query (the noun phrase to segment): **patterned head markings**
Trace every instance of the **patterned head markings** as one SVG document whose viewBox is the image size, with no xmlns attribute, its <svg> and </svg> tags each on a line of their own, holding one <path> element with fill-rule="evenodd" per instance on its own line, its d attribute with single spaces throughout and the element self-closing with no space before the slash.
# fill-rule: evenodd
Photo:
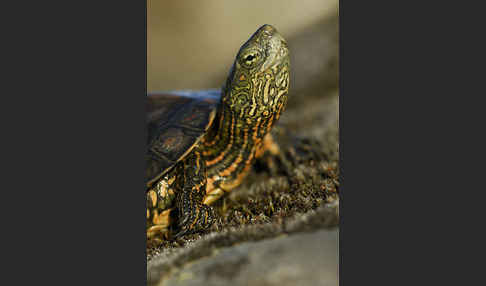
<svg viewBox="0 0 486 286">
<path fill-rule="evenodd" d="M 272 25 L 264 25 L 258 29 L 244 45 L 240 48 L 224 88 L 224 92 L 223 103 L 229 106 L 236 116 L 242 118 L 270 118 L 274 116 L 279 117 L 279 113 L 282 111 L 286 104 L 289 85 L 289 53 L 286 41 L 282 37 Z"/>
</svg>

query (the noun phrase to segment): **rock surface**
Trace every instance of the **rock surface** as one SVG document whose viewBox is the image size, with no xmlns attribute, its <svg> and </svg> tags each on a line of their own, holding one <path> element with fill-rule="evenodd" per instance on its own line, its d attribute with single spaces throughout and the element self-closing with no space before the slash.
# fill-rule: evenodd
<svg viewBox="0 0 486 286">
<path fill-rule="evenodd" d="M 148 285 L 228 285 L 231 280 L 231 285 L 337 285 L 338 273 L 338 231 L 337 227 L 339 216 L 338 202 L 324 205 L 313 211 L 299 215 L 281 224 L 268 224 L 252 225 L 229 229 L 218 233 L 213 233 L 177 249 L 166 249 L 153 258 L 148 264 Z"/>
<path fill-rule="evenodd" d="M 253 285 L 257 286 L 276 285 L 284 286 L 303 285 L 338 285 L 338 251 L 336 247 L 338 240 L 338 231 L 325 229 L 309 233 L 298 234 L 255 242 L 246 242 L 230 248 L 222 249 L 219 253 L 188 265 L 181 270 L 169 276 L 161 285 L 184 285 L 188 286 L 205 285 Z"/>
</svg>

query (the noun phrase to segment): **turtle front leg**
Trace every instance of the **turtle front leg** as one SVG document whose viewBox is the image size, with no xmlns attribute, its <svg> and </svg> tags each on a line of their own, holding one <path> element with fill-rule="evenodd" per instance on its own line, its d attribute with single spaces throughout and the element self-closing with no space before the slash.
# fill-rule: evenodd
<svg viewBox="0 0 486 286">
<path fill-rule="evenodd" d="M 192 233 L 204 230 L 210 227 L 214 220 L 214 211 L 210 206 L 203 204 L 203 200 L 206 190 L 207 179 L 205 161 L 202 159 L 199 151 L 195 150 L 184 159 L 183 164 L 183 174 L 184 174 L 182 190 L 176 194 L 176 206 L 178 210 L 179 218 L 178 224 L 180 229 L 175 236 L 176 238 L 185 234 Z"/>
</svg>

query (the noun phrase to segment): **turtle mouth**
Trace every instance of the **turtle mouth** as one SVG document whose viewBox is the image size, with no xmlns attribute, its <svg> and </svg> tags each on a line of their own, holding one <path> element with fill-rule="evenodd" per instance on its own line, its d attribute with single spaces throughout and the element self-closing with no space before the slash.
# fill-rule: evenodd
<svg viewBox="0 0 486 286">
<path fill-rule="evenodd" d="M 265 70 L 281 63 L 288 60 L 289 53 L 287 41 L 274 29 L 272 35 L 268 40 L 266 45 L 267 57 L 268 57 L 266 63 L 263 64 L 261 70 Z"/>
<path fill-rule="evenodd" d="M 267 48 L 269 48 L 269 46 L 273 49 L 283 48 L 286 49 L 288 48 L 286 40 L 282 37 L 282 36 L 277 30 L 277 29 L 272 26 L 268 24 L 265 24 L 257 30 L 256 34 L 261 36 L 260 37 L 267 43 Z"/>
</svg>

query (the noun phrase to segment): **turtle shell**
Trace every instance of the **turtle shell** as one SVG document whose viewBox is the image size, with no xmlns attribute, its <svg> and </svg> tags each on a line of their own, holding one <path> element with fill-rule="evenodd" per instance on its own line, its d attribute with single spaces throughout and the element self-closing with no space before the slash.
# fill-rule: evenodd
<svg viewBox="0 0 486 286">
<path fill-rule="evenodd" d="M 214 118 L 220 101 L 221 92 L 218 88 L 213 90 L 193 91 L 177 91 L 154 93 L 148 93 L 146 102 L 147 122 L 148 131 L 146 179 L 147 187 L 149 187 L 156 181 L 173 167 L 176 163 L 184 158 L 196 145 L 205 133 L 211 124 Z"/>
</svg>

